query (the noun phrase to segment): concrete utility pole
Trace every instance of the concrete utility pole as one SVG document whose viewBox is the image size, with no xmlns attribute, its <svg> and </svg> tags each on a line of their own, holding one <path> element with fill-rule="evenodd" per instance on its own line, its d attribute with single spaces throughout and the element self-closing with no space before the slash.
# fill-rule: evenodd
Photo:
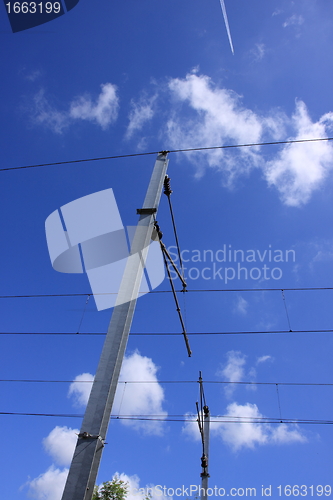
<svg viewBox="0 0 333 500">
<path fill-rule="evenodd" d="M 69 472 L 63 495 L 61 500 L 91 500 L 94 488 L 106 436 L 118 380 L 139 291 L 154 226 L 154 215 L 158 208 L 168 163 L 166 151 L 158 154 L 143 206 L 142 208 L 137 210 L 140 217 L 135 233 L 116 302 L 109 326 L 84 418 Z"/>
<path fill-rule="evenodd" d="M 198 420 L 199 430 L 201 435 L 202 445 L 202 452 L 201 463 L 202 471 L 201 476 L 202 480 L 201 491 L 201 500 L 207 500 L 208 498 L 207 492 L 208 486 L 208 479 L 210 476 L 208 472 L 209 458 L 209 442 L 210 420 L 210 413 L 209 408 L 206 403 L 204 394 L 201 370 L 199 373 L 200 398 L 200 411 L 199 408 L 199 404 L 196 402 L 198 416 Z"/>
</svg>

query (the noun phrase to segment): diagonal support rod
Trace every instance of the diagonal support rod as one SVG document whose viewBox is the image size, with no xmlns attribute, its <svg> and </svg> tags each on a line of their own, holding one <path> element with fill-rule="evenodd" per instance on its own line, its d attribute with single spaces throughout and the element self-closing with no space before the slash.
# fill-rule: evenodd
<svg viewBox="0 0 333 500">
<path fill-rule="evenodd" d="M 163 246 L 161 244 L 161 247 L 163 255 L 164 262 L 167 272 L 169 281 L 171 286 L 172 292 L 175 302 L 176 307 L 182 328 L 182 333 L 184 338 L 187 351 L 188 355 L 188 357 L 191 357 L 192 353 L 189 343 L 189 342 L 184 322 L 182 316 L 177 296 L 171 275 L 169 267 L 167 262 L 165 253 L 163 250 Z M 160 243 L 162 243 L 161 240 Z"/>
<path fill-rule="evenodd" d="M 138 296 L 154 225 L 154 216 L 159 204 L 168 163 L 166 151 L 158 154 L 143 206 L 139 211 L 140 217 L 123 276 L 118 295 L 111 319 L 88 403 L 62 498 L 62 500 L 91 500 L 106 436 L 118 380 Z"/>
</svg>

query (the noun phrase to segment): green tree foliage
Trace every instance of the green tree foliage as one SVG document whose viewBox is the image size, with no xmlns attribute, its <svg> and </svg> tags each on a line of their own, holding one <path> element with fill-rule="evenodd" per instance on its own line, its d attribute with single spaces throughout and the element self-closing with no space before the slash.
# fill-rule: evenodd
<svg viewBox="0 0 333 500">
<path fill-rule="evenodd" d="M 92 500 L 125 500 L 128 492 L 128 483 L 119 479 L 120 477 L 114 476 L 112 480 L 108 482 L 104 482 L 101 487 L 96 486 L 93 495 Z"/>
</svg>

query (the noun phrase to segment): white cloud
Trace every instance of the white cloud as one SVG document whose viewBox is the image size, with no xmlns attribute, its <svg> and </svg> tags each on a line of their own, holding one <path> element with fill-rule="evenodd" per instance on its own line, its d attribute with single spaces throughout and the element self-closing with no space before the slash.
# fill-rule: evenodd
<svg viewBox="0 0 333 500">
<path fill-rule="evenodd" d="M 246 316 L 249 303 L 243 298 L 244 297 L 239 296 L 237 297 L 237 301 L 235 305 L 233 310 L 235 313 L 239 313 Z"/>
<path fill-rule="evenodd" d="M 219 146 L 224 144 L 228 141 L 239 143 L 258 142 L 262 132 L 262 124 L 260 119 L 250 110 L 242 106 L 240 97 L 234 91 L 216 87 L 210 78 L 204 75 L 197 75 L 192 73 L 187 75 L 185 79 L 170 79 L 169 88 L 174 103 L 188 105 L 187 109 L 182 106 L 183 113 L 187 114 L 187 118 L 180 118 L 176 113 L 167 121 L 167 132 L 172 148 L 178 148 L 205 147 L 214 145 Z M 255 148 L 242 148 L 237 158 L 233 155 L 220 149 L 201 154 L 210 167 L 214 167 L 223 173 L 226 185 L 231 185 L 235 176 L 242 172 L 247 172 L 256 165 L 258 160 Z M 192 161 L 196 161 L 197 156 L 191 156 Z M 201 175 L 199 169 L 197 175 Z"/>
<path fill-rule="evenodd" d="M 115 122 L 118 116 L 119 100 L 117 96 L 117 87 L 111 83 L 101 84 L 101 91 L 95 103 L 92 102 L 91 98 L 88 94 L 78 97 L 71 102 L 68 111 L 59 111 L 55 106 L 51 105 L 45 95 L 44 89 L 41 89 L 34 97 L 33 121 L 38 124 L 44 125 L 49 128 L 54 132 L 60 134 L 75 120 L 85 120 L 93 122 L 99 125 L 104 130 L 111 124 Z"/>
<path fill-rule="evenodd" d="M 162 387 L 158 384 L 157 373 L 158 369 L 151 359 L 142 355 L 136 350 L 132 355 L 125 357 L 123 363 L 119 380 L 125 382 L 132 381 L 148 383 L 132 383 L 119 384 L 116 394 L 113 413 L 125 415 L 159 415 L 161 419 L 167 416 L 167 412 L 163 410 L 162 406 L 164 399 L 164 392 Z M 163 433 L 163 422 L 158 421 L 120 420 L 123 424 L 144 432 L 148 434 L 154 434 L 158 435 Z"/>
<path fill-rule="evenodd" d="M 93 381 L 95 377 L 89 373 L 84 373 L 77 376 L 71 384 L 68 393 L 68 397 L 73 396 L 74 398 L 74 405 L 79 406 L 86 406 L 88 401 L 92 386 Z"/>
<path fill-rule="evenodd" d="M 42 76 L 42 72 L 39 70 L 35 70 L 26 74 L 25 77 L 28 80 L 32 82 L 36 81 L 36 80 Z"/>
<path fill-rule="evenodd" d="M 126 500 L 144 500 L 148 497 L 154 500 L 168 500 L 173 497 L 168 497 L 163 494 L 161 488 L 156 488 L 155 484 L 148 484 L 145 486 L 140 485 L 140 478 L 136 474 L 130 476 L 124 473 L 120 473 L 116 472 L 111 479 L 115 478 L 124 482 L 127 488 Z"/>
<path fill-rule="evenodd" d="M 288 18 L 287 18 L 283 25 L 284 28 L 290 26 L 299 26 L 303 24 L 304 23 L 304 19 L 302 15 L 297 15 L 295 14 Z"/>
<path fill-rule="evenodd" d="M 247 403 L 243 405 L 234 402 L 228 405 L 225 415 L 218 417 L 211 417 L 210 430 L 211 428 L 211 435 L 217 436 L 235 452 L 245 448 L 249 448 L 254 449 L 256 445 L 266 445 L 300 443 L 304 443 L 308 440 L 296 424 L 280 424 L 258 423 L 257 421 L 265 418 L 259 411 L 258 407 L 254 404 Z M 197 441 L 201 440 L 197 422 L 195 421 L 196 416 L 187 413 L 184 417 L 188 419 L 183 428 L 183 433 Z"/>
<path fill-rule="evenodd" d="M 41 89 L 34 97 L 34 104 L 33 119 L 36 123 L 45 125 L 56 133 L 61 134 L 65 128 L 67 128 L 69 124 L 69 118 L 67 113 L 56 109 L 50 104 L 46 98 L 44 89 Z"/>
<path fill-rule="evenodd" d="M 68 468 L 61 470 L 52 466 L 44 473 L 39 475 L 38 477 L 27 483 L 29 487 L 29 496 L 38 500 L 61 500 L 66 481 L 68 474 Z M 116 478 L 124 482 L 127 487 L 127 491 L 126 500 L 145 500 L 149 493 L 152 500 L 168 500 L 173 497 L 167 497 L 163 495 L 160 488 L 156 488 L 154 484 L 148 484 L 145 486 L 140 485 L 140 478 L 136 475 L 132 475 L 130 476 L 124 473 L 120 473 L 116 472 L 111 479 Z"/>
<path fill-rule="evenodd" d="M 264 57 L 266 53 L 266 48 L 264 44 L 262 43 L 257 43 L 254 48 L 251 52 L 255 61 L 261 61 Z"/>
<path fill-rule="evenodd" d="M 77 440 L 78 429 L 72 429 L 65 426 L 63 427 L 56 426 L 50 433 L 47 437 L 43 439 L 43 443 L 44 447 L 47 452 L 53 459 L 58 465 L 69 465 L 72 459 Z"/>
<path fill-rule="evenodd" d="M 269 185 L 276 187 L 280 193 L 281 199 L 286 205 L 293 206 L 298 206 L 307 202 L 310 198 L 313 191 L 321 186 L 328 173 L 332 169 L 333 159 L 333 152 L 332 145 L 328 142 L 325 141 L 316 143 L 297 143 L 285 145 L 275 159 L 267 163 L 265 169 L 265 175 Z M 333 119 L 333 114 L 329 113 L 325 115 L 317 122 L 312 122 L 310 118 L 305 104 L 301 101 L 296 101 L 296 110 L 292 118 L 292 123 L 296 132 L 295 140 L 327 137 L 326 128 L 332 125 Z"/>
<path fill-rule="evenodd" d="M 150 358 L 143 356 L 137 350 L 133 354 L 124 357 L 123 363 L 119 379 L 120 382 L 126 382 L 118 385 L 113 406 L 113 415 L 119 414 L 128 416 L 135 415 L 159 415 L 162 419 L 167 416 L 167 412 L 163 410 L 162 406 L 164 399 L 164 392 L 162 387 L 158 384 L 157 374 L 158 368 Z M 94 376 L 88 373 L 83 373 L 75 378 L 75 381 L 70 385 L 69 396 L 74 395 L 74 403 L 83 406 L 87 404 L 91 389 L 92 383 L 84 383 L 79 381 L 93 380 Z M 160 435 L 163 431 L 163 422 L 157 421 L 150 421 L 130 420 L 120 419 L 121 423 L 146 433 Z M 136 382 L 147 382 L 146 384 Z"/>
<path fill-rule="evenodd" d="M 289 131 L 290 140 L 297 140 L 319 138 L 326 138 L 333 123 L 333 113 L 324 114 L 317 122 L 312 122 L 304 102 L 297 100 L 295 111 L 291 118 L 278 110 L 270 110 L 266 116 L 260 115 L 242 105 L 240 96 L 231 90 L 217 87 L 208 76 L 191 73 L 183 79 L 176 78 L 169 81 L 169 89 L 172 100 L 172 116 L 167 123 L 167 133 L 172 149 L 199 147 L 222 146 L 229 144 L 245 144 L 262 142 L 266 140 L 280 140 L 286 137 L 286 131 Z M 248 173 L 254 168 L 261 168 L 269 186 L 275 187 L 279 192 L 282 202 L 290 206 L 299 206 L 309 201 L 313 191 L 321 187 L 333 165 L 333 150 L 331 142 L 321 142 L 297 143 L 285 145 L 271 160 L 266 163 L 260 153 L 260 147 L 242 148 L 235 150 L 223 150 L 219 149 L 185 154 L 197 168 L 197 176 L 202 175 L 206 167 L 212 167 L 222 174 L 224 185 L 232 187 L 237 177 Z"/>
<path fill-rule="evenodd" d="M 61 470 L 56 468 L 52 465 L 48 470 L 34 479 L 28 483 L 29 487 L 29 495 L 33 498 L 40 500 L 61 500 L 62 495 L 67 477 L 68 473 L 68 469 Z"/>
<path fill-rule="evenodd" d="M 225 380 L 232 382 L 238 382 L 243 380 L 244 374 L 244 367 L 246 363 L 246 356 L 239 351 L 232 350 L 227 353 L 227 362 L 223 369 L 217 371 L 217 375 L 224 377 Z M 229 384 L 225 386 L 225 392 L 226 396 L 230 397 L 233 393 L 235 389 L 235 384 Z"/>
<path fill-rule="evenodd" d="M 182 429 L 182 432 L 190 438 L 196 441 L 202 440 L 201 439 L 201 437 L 199 429 L 197 420 L 198 416 L 193 414 L 189 412 L 184 415 L 185 419 L 185 423 Z"/>
<path fill-rule="evenodd" d="M 264 355 L 262 356 L 257 358 L 256 364 L 259 365 L 257 364 L 263 363 L 267 361 L 273 361 L 273 360 L 272 356 L 268 355 Z"/>
<path fill-rule="evenodd" d="M 117 87 L 111 83 L 101 84 L 102 90 L 97 100 L 96 104 L 93 104 L 90 95 L 80 96 L 71 104 L 69 114 L 71 118 L 91 121 L 95 122 L 105 129 L 112 123 L 116 121 L 118 114 L 119 101 L 117 95 Z"/>
<path fill-rule="evenodd" d="M 143 125 L 153 117 L 155 112 L 154 107 L 157 98 L 156 94 L 151 97 L 143 97 L 136 103 L 133 99 L 131 105 L 132 108 L 129 115 L 129 124 L 126 133 L 126 138 L 130 139 L 134 133 L 142 129 Z"/>
<path fill-rule="evenodd" d="M 246 403 L 245 405 L 240 405 L 235 402 L 227 406 L 227 412 L 224 417 L 220 417 L 221 421 L 216 423 L 212 422 L 211 427 L 212 432 L 221 437 L 224 443 L 230 446 L 233 451 L 238 451 L 243 448 L 255 448 L 256 445 L 280 444 L 303 443 L 307 441 L 305 436 L 296 424 L 279 424 L 257 423 L 256 420 L 264 418 L 255 404 Z M 230 420 L 226 423 L 224 420 Z"/>
<path fill-rule="evenodd" d="M 311 259 L 310 266 L 313 270 L 315 263 L 325 262 L 329 262 L 333 260 L 333 240 L 320 240 L 322 241 L 310 242 L 311 253 L 316 253 L 313 257 L 311 255 Z"/>
</svg>

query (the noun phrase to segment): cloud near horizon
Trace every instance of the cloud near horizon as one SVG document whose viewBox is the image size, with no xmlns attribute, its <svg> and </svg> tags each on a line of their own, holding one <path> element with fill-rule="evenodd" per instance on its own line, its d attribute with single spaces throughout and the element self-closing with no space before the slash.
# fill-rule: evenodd
<svg viewBox="0 0 333 500">
<path fill-rule="evenodd" d="M 163 409 L 164 393 L 163 388 L 158 384 L 157 374 L 158 368 L 150 358 L 143 356 L 137 351 L 125 357 L 123 363 L 119 380 L 124 383 L 119 384 L 115 397 L 113 414 L 138 415 L 145 415 L 158 414 L 162 418 L 167 416 L 167 412 Z M 44 450 L 52 457 L 54 463 L 46 471 L 27 483 L 30 496 L 38 500 L 60 500 L 68 474 L 68 467 L 61 469 L 55 466 L 69 466 L 73 455 L 77 440 L 78 429 L 56 426 L 43 441 Z M 70 384 L 68 396 L 73 398 L 73 405 L 85 406 L 88 401 L 94 377 L 88 373 L 84 373 L 77 376 L 74 381 Z M 121 423 L 147 435 L 162 435 L 164 431 L 163 421 L 148 421 L 120 420 Z M 127 476 L 123 474 L 118 475 L 123 480 L 128 480 L 130 487 L 137 487 L 140 479 L 136 476 Z M 127 500 L 142 500 L 139 495 L 129 495 Z M 157 496 L 152 495 L 152 500 L 158 500 Z M 148 382 L 139 384 L 130 382 L 142 382 Z"/>
</svg>

